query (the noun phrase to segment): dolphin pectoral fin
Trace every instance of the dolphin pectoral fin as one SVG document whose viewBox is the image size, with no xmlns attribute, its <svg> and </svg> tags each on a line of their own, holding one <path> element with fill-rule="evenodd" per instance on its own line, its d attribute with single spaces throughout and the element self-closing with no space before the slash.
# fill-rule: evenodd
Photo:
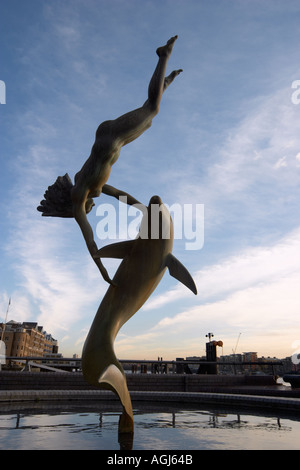
<svg viewBox="0 0 300 470">
<path fill-rule="evenodd" d="M 115 258 L 122 259 L 131 251 L 133 246 L 135 242 L 135 240 L 130 240 L 122 242 L 107 245 L 98 250 L 97 254 L 96 254 L 95 258 Z"/>
<path fill-rule="evenodd" d="M 119 426 L 119 432 L 124 433 L 133 433 L 134 423 L 132 405 L 131 400 L 127 386 L 126 379 L 119 369 L 113 364 L 110 364 L 104 371 L 99 378 L 98 381 L 99 384 L 108 384 L 110 389 L 116 393 L 120 400 L 123 407 L 123 413 L 120 419 Z"/>
<path fill-rule="evenodd" d="M 197 295 L 197 289 L 194 281 L 192 277 L 188 271 L 172 253 L 169 253 L 166 258 L 165 262 L 165 266 L 168 267 L 170 275 L 175 278 L 187 287 L 196 295 Z"/>
</svg>

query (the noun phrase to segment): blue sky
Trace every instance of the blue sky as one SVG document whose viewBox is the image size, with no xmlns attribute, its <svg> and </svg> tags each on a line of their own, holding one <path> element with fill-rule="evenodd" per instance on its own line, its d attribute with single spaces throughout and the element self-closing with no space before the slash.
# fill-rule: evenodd
<svg viewBox="0 0 300 470">
<path fill-rule="evenodd" d="M 120 331 L 115 344 L 119 358 L 166 359 L 204 354 L 206 334 L 212 331 L 216 340 L 223 340 L 223 354 L 231 354 L 241 333 L 237 352 L 257 351 L 259 355 L 283 357 L 292 355 L 300 343 L 300 223 L 299 216 L 300 176 L 300 107 L 291 84 L 300 79 L 299 41 L 300 37 L 299 22 L 300 6 L 298 1 L 268 0 L 186 0 L 126 0 L 42 0 L 0 0 L 1 79 L 6 84 L 6 104 L 0 104 L 1 169 L 0 178 L 1 281 L 0 290 L 1 317 L 5 317 L 8 299 L 12 298 L 8 319 L 37 321 L 59 341 L 60 351 L 66 356 L 81 352 L 84 339 L 107 287 L 87 251 L 81 234 L 74 220 L 42 218 L 36 209 L 48 185 L 67 171 L 72 179 L 89 155 L 97 126 L 104 120 L 112 119 L 143 104 L 147 96 L 147 87 L 156 63 L 155 49 L 177 33 L 179 37 L 168 65 L 168 71 L 180 68 L 184 70 L 163 95 L 160 111 L 151 128 L 137 140 L 124 148 L 112 171 L 109 183 L 132 194 L 146 204 L 152 195 L 159 194 L 167 204 L 204 206 L 204 243 L 202 249 L 187 251 L 185 239 L 175 240 L 173 253 L 192 273 L 199 290 L 196 297 L 166 273 L 160 285 L 146 304 Z M 100 220 L 101 204 L 112 204 L 107 196 L 101 195 L 88 219 L 96 232 Z M 105 260 L 111 276 L 118 266 L 115 260 Z M 99 247 L 112 240 L 96 240 Z"/>
</svg>

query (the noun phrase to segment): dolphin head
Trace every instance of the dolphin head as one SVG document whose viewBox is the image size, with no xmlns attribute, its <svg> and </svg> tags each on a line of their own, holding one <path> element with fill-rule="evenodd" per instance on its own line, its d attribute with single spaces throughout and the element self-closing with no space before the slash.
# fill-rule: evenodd
<svg viewBox="0 0 300 470">
<path fill-rule="evenodd" d="M 162 199 L 157 195 L 153 195 L 150 199 L 141 223 L 139 237 L 143 239 L 150 239 L 155 240 L 160 239 L 173 239 L 173 226 L 171 217 L 167 207 L 163 204 Z"/>
<path fill-rule="evenodd" d="M 148 208 L 150 208 L 152 204 L 156 204 L 160 205 L 164 203 L 162 201 L 161 199 L 158 195 L 153 195 L 155 196 L 152 196 L 149 202 Z"/>
</svg>

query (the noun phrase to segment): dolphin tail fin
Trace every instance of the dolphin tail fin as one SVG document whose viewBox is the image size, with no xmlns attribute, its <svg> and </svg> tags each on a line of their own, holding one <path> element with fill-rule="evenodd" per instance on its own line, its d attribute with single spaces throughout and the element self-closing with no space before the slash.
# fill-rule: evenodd
<svg viewBox="0 0 300 470">
<path fill-rule="evenodd" d="M 119 427 L 119 433 L 133 433 L 134 424 L 132 406 L 131 400 L 127 386 L 126 379 L 120 370 L 114 364 L 110 364 L 104 371 L 99 378 L 98 381 L 99 384 L 104 384 L 108 385 L 108 388 L 118 395 L 119 398 L 123 407 L 123 413 L 120 418 Z"/>
<path fill-rule="evenodd" d="M 194 281 L 192 277 L 188 271 L 172 253 L 169 253 L 166 258 L 165 262 L 165 266 L 168 267 L 170 275 L 175 278 L 187 287 L 196 295 L 197 295 L 197 289 Z"/>
</svg>

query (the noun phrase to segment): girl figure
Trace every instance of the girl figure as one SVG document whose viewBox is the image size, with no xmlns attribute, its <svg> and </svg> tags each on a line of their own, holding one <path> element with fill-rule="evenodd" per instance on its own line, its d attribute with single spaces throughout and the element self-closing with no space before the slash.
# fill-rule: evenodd
<svg viewBox="0 0 300 470">
<path fill-rule="evenodd" d="M 169 76 L 165 77 L 166 66 L 171 54 L 177 36 L 173 36 L 166 44 L 156 50 L 159 59 L 148 88 L 148 98 L 143 106 L 121 116 L 114 120 L 106 121 L 99 125 L 97 130 L 94 144 L 89 157 L 75 177 L 73 185 L 67 173 L 64 177 L 58 177 L 56 183 L 48 188 L 45 194 L 45 199 L 38 208 L 43 216 L 74 217 L 80 228 L 90 253 L 105 280 L 112 284 L 107 272 L 100 259 L 95 257 L 99 249 L 94 240 L 93 230 L 88 221 L 87 216 L 94 204 L 92 197 L 97 197 L 103 192 L 109 195 L 115 196 L 114 188 L 106 184 L 110 174 L 112 166 L 118 159 L 122 147 L 136 139 L 150 127 L 153 119 L 158 113 L 162 95 L 165 90 L 182 69 L 173 71 Z"/>
</svg>

